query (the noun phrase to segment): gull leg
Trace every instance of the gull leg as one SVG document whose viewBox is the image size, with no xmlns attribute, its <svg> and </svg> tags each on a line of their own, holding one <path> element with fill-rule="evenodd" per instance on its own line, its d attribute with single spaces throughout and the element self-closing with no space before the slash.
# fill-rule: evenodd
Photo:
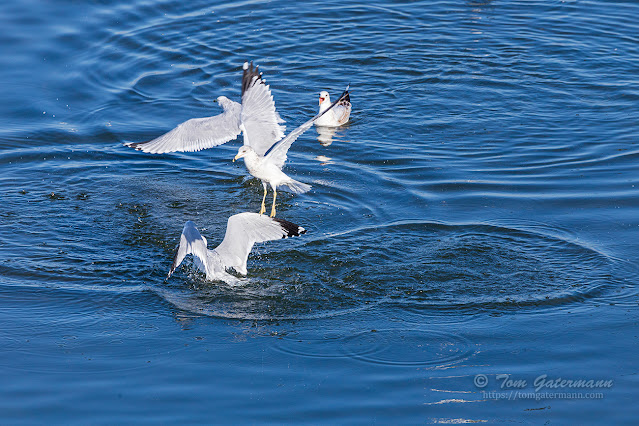
<svg viewBox="0 0 639 426">
<path fill-rule="evenodd" d="M 260 215 L 266 212 L 265 204 L 265 201 L 267 193 L 267 187 L 266 183 L 263 182 L 264 193 L 260 211 L 259 212 Z"/>
<path fill-rule="evenodd" d="M 272 206 L 270 217 L 274 217 L 276 213 L 275 206 L 276 202 L 276 198 L 277 192 L 275 187 L 274 190 L 274 194 Z"/>
</svg>

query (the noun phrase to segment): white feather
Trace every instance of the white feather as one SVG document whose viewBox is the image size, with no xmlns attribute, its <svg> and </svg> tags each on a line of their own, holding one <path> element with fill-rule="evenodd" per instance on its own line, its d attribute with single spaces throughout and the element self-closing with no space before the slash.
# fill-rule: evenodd
<svg viewBox="0 0 639 426">
<path fill-rule="evenodd" d="M 243 275 L 247 275 L 247 259 L 255 243 L 276 240 L 305 233 L 305 229 L 289 222 L 253 213 L 246 212 L 231 216 L 228 220 L 225 236 L 221 244 L 213 250 L 207 249 L 207 240 L 199 232 L 192 221 L 187 221 L 184 227 L 177 252 L 167 278 L 176 270 L 188 254 L 193 255 L 195 263 L 202 272 L 206 273 L 207 279 L 211 280 L 218 279 L 225 281 L 236 281 L 234 277 L 225 271 L 231 268 Z"/>
</svg>

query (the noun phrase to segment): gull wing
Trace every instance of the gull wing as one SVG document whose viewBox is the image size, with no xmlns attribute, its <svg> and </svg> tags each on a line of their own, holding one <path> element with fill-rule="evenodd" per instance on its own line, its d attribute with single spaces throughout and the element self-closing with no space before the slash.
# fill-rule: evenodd
<svg viewBox="0 0 639 426">
<path fill-rule="evenodd" d="M 326 110 L 318 114 L 294 130 L 272 148 L 270 152 L 264 158 L 281 169 L 284 165 L 286 161 L 289 148 L 296 139 L 313 125 L 314 121 L 329 111 L 342 100 L 348 98 L 349 94 L 349 87 L 347 87 L 337 100 L 332 103 Z"/>
<path fill-rule="evenodd" d="M 180 241 L 173 263 L 167 276 L 168 279 L 188 254 L 193 254 L 195 263 L 201 271 L 209 275 L 208 266 L 208 257 L 207 240 L 199 232 L 192 221 L 187 221 L 183 229 Z"/>
<path fill-rule="evenodd" d="M 251 65 L 245 62 L 242 83 L 241 123 L 244 131 L 244 144 L 251 146 L 261 157 L 272 146 L 284 136 L 285 126 L 279 124 L 284 122 L 275 109 L 275 104 L 269 87 L 262 78 L 258 68 L 253 66 L 251 61 Z"/>
<path fill-rule="evenodd" d="M 228 220 L 225 237 L 221 244 L 215 249 L 226 268 L 233 268 L 241 274 L 246 275 L 246 264 L 248 256 L 254 244 L 256 243 L 280 239 L 303 234 L 307 231 L 302 227 L 284 220 L 254 213 L 245 212 L 231 216 Z"/>
<path fill-rule="evenodd" d="M 161 136 L 148 142 L 134 143 L 127 143 L 124 145 L 149 153 L 186 152 L 198 151 L 220 145 L 237 138 L 241 132 L 240 127 L 241 104 L 222 97 L 219 102 L 225 112 L 216 116 L 201 118 L 194 118 L 180 124 L 176 128 Z"/>
<path fill-rule="evenodd" d="M 339 125 L 346 123 L 349 119 L 352 106 L 350 102 L 350 98 L 348 94 L 333 108 L 333 114 L 337 121 Z"/>
</svg>

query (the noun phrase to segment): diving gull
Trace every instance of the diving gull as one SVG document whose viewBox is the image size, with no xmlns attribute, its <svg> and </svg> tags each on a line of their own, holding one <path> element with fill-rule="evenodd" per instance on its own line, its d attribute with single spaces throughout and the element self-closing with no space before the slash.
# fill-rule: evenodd
<svg viewBox="0 0 639 426">
<path fill-rule="evenodd" d="M 247 259 L 252 247 L 256 243 L 296 236 L 307 233 L 303 227 L 282 219 L 269 217 L 255 213 L 245 212 L 231 216 L 228 220 L 225 237 L 221 244 L 212 250 L 207 248 L 207 240 L 199 232 L 192 221 L 187 221 L 184 227 L 174 260 L 167 277 L 168 279 L 188 254 L 193 254 L 194 262 L 201 271 L 205 273 L 207 280 L 220 280 L 230 283 L 236 282 L 237 278 L 225 271 L 232 268 L 240 274 L 246 276 L 247 272 Z"/>
</svg>

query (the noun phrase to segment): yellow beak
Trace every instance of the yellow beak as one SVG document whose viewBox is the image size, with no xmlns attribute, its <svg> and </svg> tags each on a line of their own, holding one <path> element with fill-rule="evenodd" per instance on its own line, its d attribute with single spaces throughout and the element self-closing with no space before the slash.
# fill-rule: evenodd
<svg viewBox="0 0 639 426">
<path fill-rule="evenodd" d="M 234 163 L 237 159 L 241 158 L 240 154 L 238 154 L 234 157 L 233 161 Z"/>
</svg>

